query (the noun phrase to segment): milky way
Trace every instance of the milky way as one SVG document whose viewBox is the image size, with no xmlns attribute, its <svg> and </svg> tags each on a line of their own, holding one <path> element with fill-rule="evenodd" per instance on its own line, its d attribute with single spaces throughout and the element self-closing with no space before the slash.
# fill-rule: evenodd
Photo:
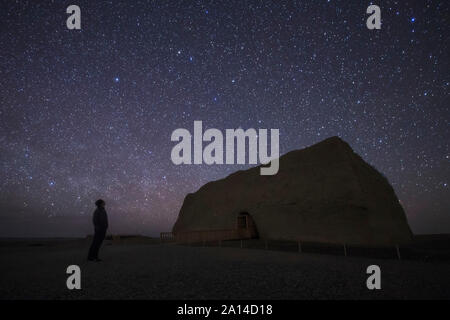
<svg viewBox="0 0 450 320">
<path fill-rule="evenodd" d="M 449 161 L 449 1 L 373 1 L 381 7 L 382 30 L 368 30 L 366 25 L 368 1 L 184 1 L 152 1 L 3 1 L 0 12 L 0 122 L 0 236 L 64 236 L 83 235 L 91 231 L 90 222 L 94 202 L 99 196 L 106 200 L 113 233 L 137 233 L 152 234 L 171 229 L 186 194 L 195 191 L 203 184 L 247 167 L 243 165 L 174 165 L 170 159 L 172 131 L 178 128 L 192 130 L 194 120 L 202 120 L 205 128 L 276 128 L 280 130 L 280 153 L 303 148 L 331 136 L 341 136 L 359 154 L 389 179 L 406 211 L 414 232 L 450 232 Z M 66 7 L 76 3 L 81 9 L 81 30 L 68 30 Z"/>
</svg>

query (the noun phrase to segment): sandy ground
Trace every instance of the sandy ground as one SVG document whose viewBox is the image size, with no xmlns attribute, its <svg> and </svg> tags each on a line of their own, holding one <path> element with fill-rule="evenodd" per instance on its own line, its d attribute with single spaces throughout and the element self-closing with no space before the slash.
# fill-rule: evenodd
<svg viewBox="0 0 450 320">
<path fill-rule="evenodd" d="M 331 299 L 381 299 L 450 298 L 450 264 L 443 262 L 437 263 L 413 261 L 382 260 L 339 256 L 233 248 L 195 247 L 179 246 L 171 244 L 129 245 L 109 245 L 102 248 L 101 256 L 105 261 L 98 263 L 84 261 L 89 243 L 85 241 L 70 245 L 47 246 L 0 246 L 0 299 Z M 366 267 L 372 264 L 380 265 L 382 273 L 382 290 L 370 291 L 366 288 Z M 72 264 L 80 265 L 82 274 L 82 289 L 70 291 L 66 287 L 66 267 Z"/>
</svg>

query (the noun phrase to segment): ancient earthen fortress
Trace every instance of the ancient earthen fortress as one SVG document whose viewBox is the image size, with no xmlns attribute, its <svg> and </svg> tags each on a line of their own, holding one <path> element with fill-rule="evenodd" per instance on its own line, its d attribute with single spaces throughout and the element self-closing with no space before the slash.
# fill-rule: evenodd
<svg viewBox="0 0 450 320">
<path fill-rule="evenodd" d="M 361 245 L 386 245 L 406 243 L 411 240 L 412 234 L 402 207 L 387 179 L 355 153 L 347 143 L 336 136 L 304 149 L 290 152 L 280 157 L 280 170 L 275 176 L 262 176 L 258 167 L 236 172 L 223 179 L 205 184 L 197 192 L 187 195 L 173 229 L 173 236 L 179 241 L 213 241 L 218 240 L 251 238 L 321 242 L 326 243 L 343 243 Z"/>
</svg>

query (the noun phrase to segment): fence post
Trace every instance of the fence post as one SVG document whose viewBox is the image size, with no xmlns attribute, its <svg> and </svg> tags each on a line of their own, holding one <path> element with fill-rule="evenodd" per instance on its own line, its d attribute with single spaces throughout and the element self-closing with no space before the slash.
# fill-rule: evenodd
<svg viewBox="0 0 450 320">
<path fill-rule="evenodd" d="M 298 252 L 301 253 L 302 253 L 302 250 L 301 243 L 302 242 L 298 241 Z"/>
<path fill-rule="evenodd" d="M 396 246 L 396 250 L 398 258 L 398 260 L 401 260 L 401 256 L 400 251 L 398 243 Z"/>
<path fill-rule="evenodd" d="M 243 246 L 243 240 L 240 240 L 240 247 L 242 250 Z"/>
<path fill-rule="evenodd" d="M 344 256 L 347 256 L 347 248 L 345 242 L 344 245 Z"/>
</svg>

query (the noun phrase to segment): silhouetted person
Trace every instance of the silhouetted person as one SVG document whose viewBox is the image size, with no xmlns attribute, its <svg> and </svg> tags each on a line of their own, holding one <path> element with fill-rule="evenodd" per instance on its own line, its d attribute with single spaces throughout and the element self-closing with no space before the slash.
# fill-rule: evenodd
<svg viewBox="0 0 450 320">
<path fill-rule="evenodd" d="M 88 261 L 102 261 L 98 257 L 98 253 L 101 245 L 105 237 L 108 226 L 108 221 L 107 214 L 105 208 L 105 200 L 100 199 L 95 202 L 95 204 L 97 207 L 93 215 L 93 222 L 95 230 L 93 239 L 88 255 Z"/>
</svg>

